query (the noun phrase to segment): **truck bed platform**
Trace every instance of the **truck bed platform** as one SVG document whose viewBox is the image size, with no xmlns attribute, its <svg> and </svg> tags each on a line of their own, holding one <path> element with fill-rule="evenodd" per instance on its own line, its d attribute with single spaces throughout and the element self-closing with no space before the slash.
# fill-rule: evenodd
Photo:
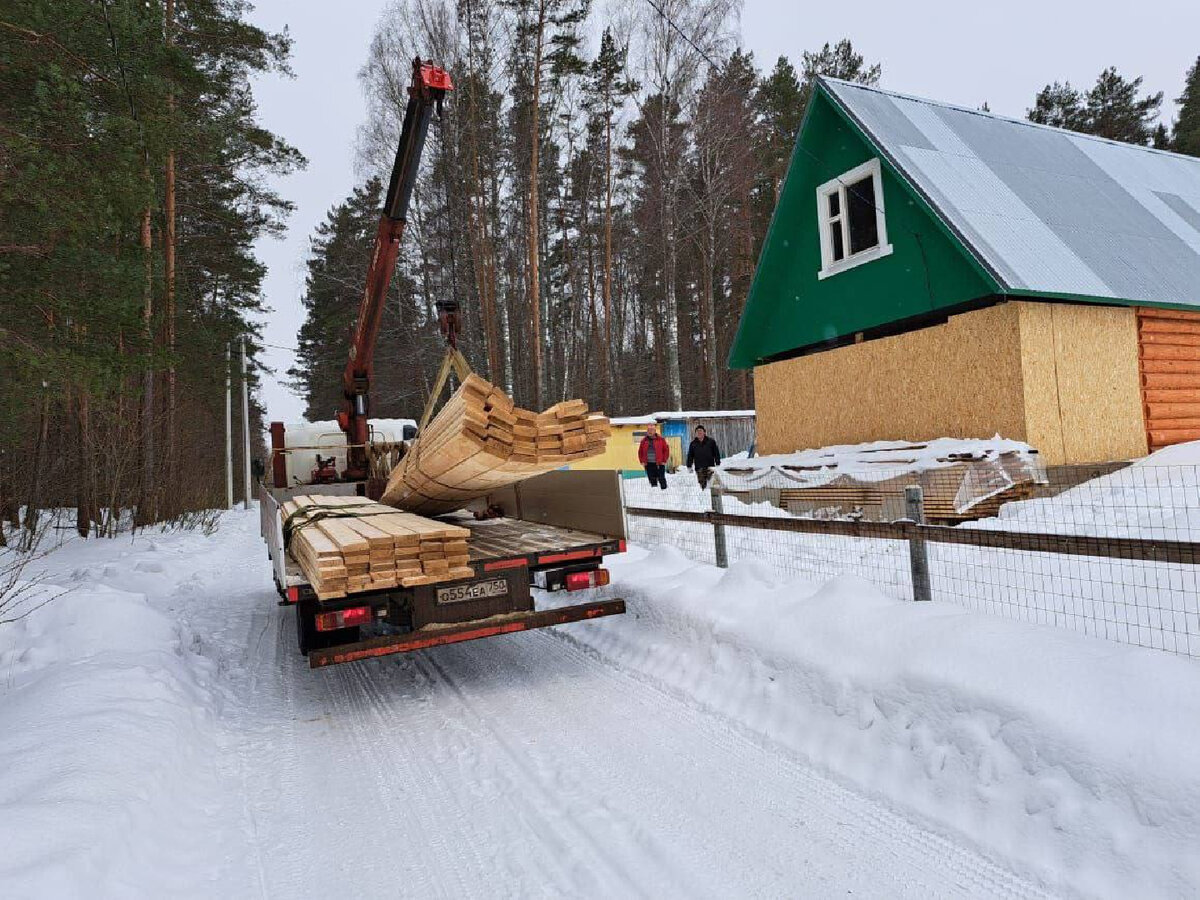
<svg viewBox="0 0 1200 900">
<path fill-rule="evenodd" d="M 466 528 L 472 533 L 468 540 L 469 563 L 479 574 L 519 565 L 527 565 L 532 569 L 624 551 L 624 541 L 595 533 L 503 517 L 479 520 L 460 515 L 441 519 Z"/>
</svg>

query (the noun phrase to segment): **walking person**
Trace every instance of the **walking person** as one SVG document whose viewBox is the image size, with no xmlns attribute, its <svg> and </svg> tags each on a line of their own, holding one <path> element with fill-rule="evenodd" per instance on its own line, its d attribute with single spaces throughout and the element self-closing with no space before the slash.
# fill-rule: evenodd
<svg viewBox="0 0 1200 900">
<path fill-rule="evenodd" d="M 706 489 L 712 474 L 712 469 L 720 464 L 720 454 L 719 449 L 714 439 L 707 436 L 706 429 L 702 426 L 698 426 L 695 430 L 695 436 L 689 446 L 686 459 L 686 464 L 689 470 L 694 469 L 700 488 Z"/>
<path fill-rule="evenodd" d="M 656 424 L 652 423 L 647 426 L 646 433 L 639 446 L 639 460 L 645 468 L 651 487 L 658 485 L 661 489 L 666 490 L 665 468 L 670 456 L 670 448 L 668 443 L 658 432 Z"/>
</svg>

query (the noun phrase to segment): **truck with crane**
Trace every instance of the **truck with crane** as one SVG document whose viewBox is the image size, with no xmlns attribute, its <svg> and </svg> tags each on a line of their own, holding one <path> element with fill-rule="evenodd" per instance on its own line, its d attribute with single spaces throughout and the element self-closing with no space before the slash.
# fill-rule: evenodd
<svg viewBox="0 0 1200 900">
<path fill-rule="evenodd" d="M 259 487 L 261 527 L 281 604 L 294 607 L 298 647 L 312 668 L 623 613 L 625 602 L 616 598 L 536 610 L 531 588 L 549 592 L 583 590 L 608 584 L 604 556 L 625 551 L 625 532 L 617 472 L 604 471 L 556 471 L 510 486 L 445 519 L 468 529 L 469 577 L 443 583 L 355 592 L 335 599 L 320 599 L 290 554 L 281 509 L 294 496 L 329 494 L 379 498 L 389 467 L 418 435 L 419 427 L 405 424 L 400 440 L 378 440 L 369 416 L 375 345 L 429 125 L 435 112 L 439 117 L 453 82 L 445 69 L 415 58 L 406 111 L 343 377 L 343 400 L 335 418 L 345 443 L 335 454 L 326 442 L 315 446 L 289 444 L 287 429 L 279 422 L 271 423 L 271 462 L 269 476 Z M 456 300 L 437 301 L 439 329 L 446 345 L 446 357 L 421 421 L 427 422 L 445 384 L 453 375 L 464 380 L 470 369 L 458 348 L 460 310 Z M 288 462 L 291 455 L 314 452 L 311 471 Z"/>
</svg>

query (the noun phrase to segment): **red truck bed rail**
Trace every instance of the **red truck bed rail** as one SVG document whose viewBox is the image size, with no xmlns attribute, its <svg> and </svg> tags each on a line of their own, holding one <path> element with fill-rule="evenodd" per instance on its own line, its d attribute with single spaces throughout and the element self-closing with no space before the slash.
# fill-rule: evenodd
<svg viewBox="0 0 1200 900">
<path fill-rule="evenodd" d="M 307 654 L 311 669 L 368 658 L 408 652 L 448 644 L 625 613 L 625 602 L 621 598 L 552 609 L 508 614 L 490 619 L 428 628 L 397 636 L 381 636 L 325 649 L 314 649 Z"/>
</svg>

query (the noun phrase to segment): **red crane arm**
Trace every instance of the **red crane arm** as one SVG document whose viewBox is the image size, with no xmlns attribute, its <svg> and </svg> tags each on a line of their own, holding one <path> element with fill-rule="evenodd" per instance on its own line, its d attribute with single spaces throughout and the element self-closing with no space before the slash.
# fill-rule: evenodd
<svg viewBox="0 0 1200 900">
<path fill-rule="evenodd" d="M 387 293 L 394 270 L 431 115 L 436 108 L 440 116 L 443 99 L 454 86 L 446 71 L 417 57 L 414 61 L 408 102 L 395 160 L 367 274 L 365 287 L 343 377 L 343 405 L 336 418 L 346 435 L 348 445 L 346 479 L 365 479 L 368 474 L 367 444 L 369 439 L 369 397 L 373 372 L 373 358 Z"/>
</svg>

